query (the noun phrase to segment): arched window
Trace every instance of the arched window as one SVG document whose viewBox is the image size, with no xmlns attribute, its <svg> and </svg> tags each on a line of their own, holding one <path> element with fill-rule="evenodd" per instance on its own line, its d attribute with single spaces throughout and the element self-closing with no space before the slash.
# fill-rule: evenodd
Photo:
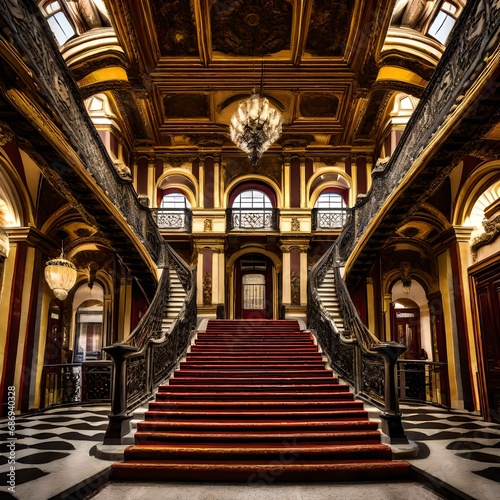
<svg viewBox="0 0 500 500">
<path fill-rule="evenodd" d="M 240 208 L 247 209 L 254 208 L 263 209 L 268 208 L 272 208 L 272 204 L 270 199 L 264 192 L 253 189 L 243 191 L 237 195 L 233 203 L 233 208 Z"/>
<path fill-rule="evenodd" d="M 66 41 L 75 35 L 75 31 L 69 19 L 60 2 L 56 0 L 45 3 L 43 6 L 43 11 L 47 19 L 49 25 L 59 45 L 63 45 Z"/>
<path fill-rule="evenodd" d="M 184 209 L 190 209 L 191 207 L 190 203 L 184 195 L 180 193 L 171 193 L 163 196 L 160 206 L 161 208 Z"/>
<path fill-rule="evenodd" d="M 161 229 L 191 231 L 191 206 L 189 201 L 184 194 L 177 192 L 172 192 L 164 195 L 160 203 L 160 207 L 155 211 L 153 211 L 153 216 L 155 213 L 158 226 Z"/>
<path fill-rule="evenodd" d="M 450 2 L 444 1 L 441 5 L 436 16 L 429 27 L 428 34 L 429 35 L 437 40 L 444 45 L 445 45 L 449 35 L 455 25 L 458 15 L 458 7 Z"/>
<path fill-rule="evenodd" d="M 342 196 L 339 192 L 325 192 L 321 193 L 316 202 L 313 212 L 313 229 L 335 229 L 343 227 L 346 221 L 348 207 Z"/>
<path fill-rule="evenodd" d="M 240 192 L 235 198 L 229 211 L 228 224 L 229 222 L 229 230 L 277 230 L 277 210 L 273 208 L 271 200 L 266 193 L 257 189 L 248 189 Z"/>
</svg>

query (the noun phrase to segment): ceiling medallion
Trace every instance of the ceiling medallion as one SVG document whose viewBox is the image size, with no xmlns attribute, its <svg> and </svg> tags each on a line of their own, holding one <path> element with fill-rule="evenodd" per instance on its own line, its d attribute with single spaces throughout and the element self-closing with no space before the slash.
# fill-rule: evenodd
<svg viewBox="0 0 500 500">
<path fill-rule="evenodd" d="M 247 153 L 253 166 L 256 165 L 263 154 L 279 137 L 282 131 L 282 118 L 280 113 L 275 108 L 271 107 L 267 98 L 263 97 L 262 86 L 263 88 L 263 70 L 262 72 L 260 93 L 254 88 L 250 97 L 239 104 L 238 109 L 232 116 L 229 128 L 231 140 L 243 151 Z"/>
</svg>

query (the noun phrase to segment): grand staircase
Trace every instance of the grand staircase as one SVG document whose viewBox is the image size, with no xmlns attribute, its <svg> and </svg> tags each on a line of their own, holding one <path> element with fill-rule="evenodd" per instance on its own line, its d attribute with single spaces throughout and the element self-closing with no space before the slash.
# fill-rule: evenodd
<svg viewBox="0 0 500 500">
<path fill-rule="evenodd" d="M 143 422 L 139 422 L 134 445 L 125 450 L 125 461 L 112 465 L 112 480 L 241 481 L 259 484 L 280 481 L 343 481 L 407 479 L 411 468 L 406 461 L 392 460 L 390 447 L 381 443 L 377 422 L 370 421 L 361 401 L 356 400 L 347 385 L 340 383 L 332 371 L 327 369 L 310 333 L 299 330 L 298 322 L 290 320 L 210 320 L 205 331 L 198 333 L 196 342 L 167 384 L 160 386 L 155 401 L 150 403 Z"/>
</svg>

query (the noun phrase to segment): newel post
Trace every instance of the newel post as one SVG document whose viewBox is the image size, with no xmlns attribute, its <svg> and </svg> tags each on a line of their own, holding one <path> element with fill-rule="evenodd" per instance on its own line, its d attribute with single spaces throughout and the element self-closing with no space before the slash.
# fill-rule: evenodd
<svg viewBox="0 0 500 500">
<path fill-rule="evenodd" d="M 408 444 L 409 442 L 404 430 L 401 419 L 402 415 L 399 408 L 399 401 L 397 377 L 397 360 L 402 353 L 406 351 L 406 346 L 396 343 L 384 343 L 379 345 L 373 349 L 383 355 L 385 376 L 384 391 L 385 406 L 383 412 L 380 416 L 381 420 L 382 432 L 388 437 L 391 444 Z"/>
<path fill-rule="evenodd" d="M 123 344 L 114 344 L 103 349 L 113 358 L 114 366 L 113 387 L 111 409 L 111 414 L 108 415 L 109 421 L 104 440 L 104 444 L 121 444 L 124 436 L 130 432 L 130 422 L 133 416 L 132 414 L 127 414 L 127 395 L 126 372 L 126 360 L 125 356 L 138 350 L 137 347 Z"/>
</svg>

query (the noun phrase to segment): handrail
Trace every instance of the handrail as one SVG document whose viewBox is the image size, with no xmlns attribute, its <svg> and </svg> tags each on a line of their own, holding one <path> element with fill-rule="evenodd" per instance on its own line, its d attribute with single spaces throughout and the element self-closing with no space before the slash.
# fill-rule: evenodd
<svg viewBox="0 0 500 500">
<path fill-rule="evenodd" d="M 162 272 L 155 294 L 151 303 L 146 312 L 140 320 L 136 327 L 121 344 L 137 347 L 139 349 L 143 348 L 150 337 L 159 335 L 161 332 L 161 325 L 163 317 L 163 311 L 170 295 L 170 276 L 168 267 L 164 267 Z"/>
<path fill-rule="evenodd" d="M 174 268 L 182 284 L 183 288 L 186 292 L 191 289 L 195 280 L 192 275 L 192 271 L 188 263 L 187 263 L 174 251 L 170 245 L 166 244 L 166 248 L 169 262 L 169 265 Z"/>
<path fill-rule="evenodd" d="M 346 285 L 341 275 L 337 240 L 310 270 L 308 284 L 308 325 L 316 334 L 323 351 L 327 354 L 334 369 L 354 387 L 356 394 L 384 409 L 381 418 L 383 431 L 393 443 L 408 442 L 402 426 L 398 394 L 396 364 L 398 357 L 406 350 L 406 346 L 393 342 L 382 342 L 371 332 L 366 327 L 360 318 L 352 301 Z M 324 280 L 327 270 L 333 268 L 338 300 L 345 330 L 340 331 L 322 304 L 317 289 Z"/>
</svg>

